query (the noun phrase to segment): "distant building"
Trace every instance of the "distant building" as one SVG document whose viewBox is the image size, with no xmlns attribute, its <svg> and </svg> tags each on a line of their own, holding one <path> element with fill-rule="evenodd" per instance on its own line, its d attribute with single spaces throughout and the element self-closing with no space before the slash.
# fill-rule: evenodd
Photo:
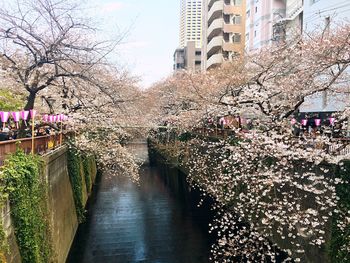
<svg viewBox="0 0 350 263">
<path fill-rule="evenodd" d="M 186 46 L 183 48 L 179 48 L 175 50 L 174 55 L 174 70 L 175 72 L 181 70 L 188 70 L 199 71 L 201 68 L 201 50 L 200 48 L 196 48 L 195 41 L 188 41 Z"/>
<path fill-rule="evenodd" d="M 180 27 L 180 49 L 186 46 L 188 41 L 195 41 L 196 48 L 201 48 L 202 38 L 202 0 L 181 0 L 181 4 Z"/>
<path fill-rule="evenodd" d="M 244 51 L 245 35 L 245 0 L 203 0 L 203 34 L 202 57 L 202 71 L 218 65 L 226 61 L 232 60 L 232 58 L 238 55 L 242 55 Z"/>
<path fill-rule="evenodd" d="M 307 32 L 311 32 L 316 29 L 327 29 L 336 27 L 339 22 L 344 22 L 345 19 L 348 22 L 350 22 L 350 1 L 346 0 L 331 0 L 333 1 L 325 0 L 304 0 L 304 11 L 303 26 L 303 30 Z"/>
<path fill-rule="evenodd" d="M 183 70 L 199 70 L 201 67 L 201 60 L 202 30 L 202 0 L 181 0 L 180 28 L 179 48 L 176 49 L 174 53 L 174 71 Z"/>
<path fill-rule="evenodd" d="M 274 25 L 276 24 L 275 21 L 279 21 L 286 18 L 286 0 L 247 0 L 246 11 L 246 21 L 245 25 L 246 29 L 245 45 L 245 49 L 248 53 L 272 44 L 281 40 L 285 36 L 284 28 L 280 28 Z"/>
<path fill-rule="evenodd" d="M 340 23 L 349 22 L 350 14 L 350 1 L 338 0 L 304 0 L 303 7 L 303 31 L 309 33 L 316 31 L 322 31 L 325 33 L 330 30 L 335 29 Z M 349 106 L 350 100 L 348 92 L 335 94 L 327 92 L 322 92 L 308 98 L 304 104 L 300 108 L 300 112 L 327 112 L 342 111 L 347 106 Z"/>
</svg>

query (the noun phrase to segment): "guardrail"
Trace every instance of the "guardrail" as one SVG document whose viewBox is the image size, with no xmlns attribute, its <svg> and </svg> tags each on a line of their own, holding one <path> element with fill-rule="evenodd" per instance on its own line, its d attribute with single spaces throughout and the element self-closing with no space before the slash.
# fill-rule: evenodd
<svg viewBox="0 0 350 263">
<path fill-rule="evenodd" d="M 0 166 L 2 165 L 7 155 L 15 152 L 18 147 L 22 149 L 27 153 L 31 153 L 32 149 L 32 137 L 14 140 L 8 140 L 0 142 Z M 66 137 L 62 136 L 62 143 L 61 141 L 61 137 L 60 133 L 55 135 L 39 136 L 34 138 L 34 153 L 42 154 L 59 146 L 64 142 L 65 138 Z"/>
</svg>

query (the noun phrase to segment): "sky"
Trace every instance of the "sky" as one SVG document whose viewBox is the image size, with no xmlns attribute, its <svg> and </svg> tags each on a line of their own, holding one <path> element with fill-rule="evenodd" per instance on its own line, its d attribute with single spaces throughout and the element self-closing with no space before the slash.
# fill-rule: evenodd
<svg viewBox="0 0 350 263">
<path fill-rule="evenodd" d="M 94 0 L 92 4 L 96 6 L 92 10 L 91 14 L 96 17 L 100 27 L 102 27 L 105 33 L 112 36 L 127 30 L 127 34 L 118 48 L 118 54 L 114 54 L 113 58 L 118 64 L 128 68 L 131 73 L 141 78 L 140 84 L 142 88 L 147 88 L 153 83 L 161 80 L 171 74 L 173 65 L 173 54 L 179 43 L 179 34 L 180 0 Z"/>
</svg>

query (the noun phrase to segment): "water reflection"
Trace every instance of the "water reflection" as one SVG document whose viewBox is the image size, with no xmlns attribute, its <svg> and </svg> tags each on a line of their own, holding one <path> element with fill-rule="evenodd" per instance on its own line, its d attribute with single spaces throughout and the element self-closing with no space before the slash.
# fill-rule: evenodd
<svg viewBox="0 0 350 263">
<path fill-rule="evenodd" d="M 69 258 L 67 262 L 102 263 L 150 262 L 155 263 L 204 263 L 208 262 L 210 243 L 207 231 L 208 217 L 207 212 L 196 208 L 196 200 L 192 199 L 191 194 L 183 192 L 187 187 L 178 173 L 169 171 L 165 168 L 144 166 L 141 171 L 141 184 L 138 186 L 124 178 L 115 178 L 103 177 L 97 188 L 97 193 L 90 204 L 88 221 L 80 227 Z M 146 145 L 133 145 L 131 151 L 136 152 L 140 158 L 147 159 L 147 150 Z M 176 186 L 170 188 L 172 184 Z"/>
</svg>

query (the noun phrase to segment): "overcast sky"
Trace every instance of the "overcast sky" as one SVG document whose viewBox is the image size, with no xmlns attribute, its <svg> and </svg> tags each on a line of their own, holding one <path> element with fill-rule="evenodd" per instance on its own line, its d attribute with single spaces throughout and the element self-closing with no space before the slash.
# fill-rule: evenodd
<svg viewBox="0 0 350 263">
<path fill-rule="evenodd" d="M 128 34 L 124 41 L 125 43 L 120 46 L 117 58 L 118 62 L 128 67 L 132 73 L 141 77 L 141 83 L 142 87 L 147 87 L 152 83 L 160 80 L 171 74 L 173 63 L 173 54 L 178 45 L 179 39 L 179 18 L 180 0 L 92 0 L 97 7 L 92 12 L 98 19 L 101 25 L 105 30 L 106 34 L 115 34 L 115 32 L 128 30 Z"/>
</svg>

